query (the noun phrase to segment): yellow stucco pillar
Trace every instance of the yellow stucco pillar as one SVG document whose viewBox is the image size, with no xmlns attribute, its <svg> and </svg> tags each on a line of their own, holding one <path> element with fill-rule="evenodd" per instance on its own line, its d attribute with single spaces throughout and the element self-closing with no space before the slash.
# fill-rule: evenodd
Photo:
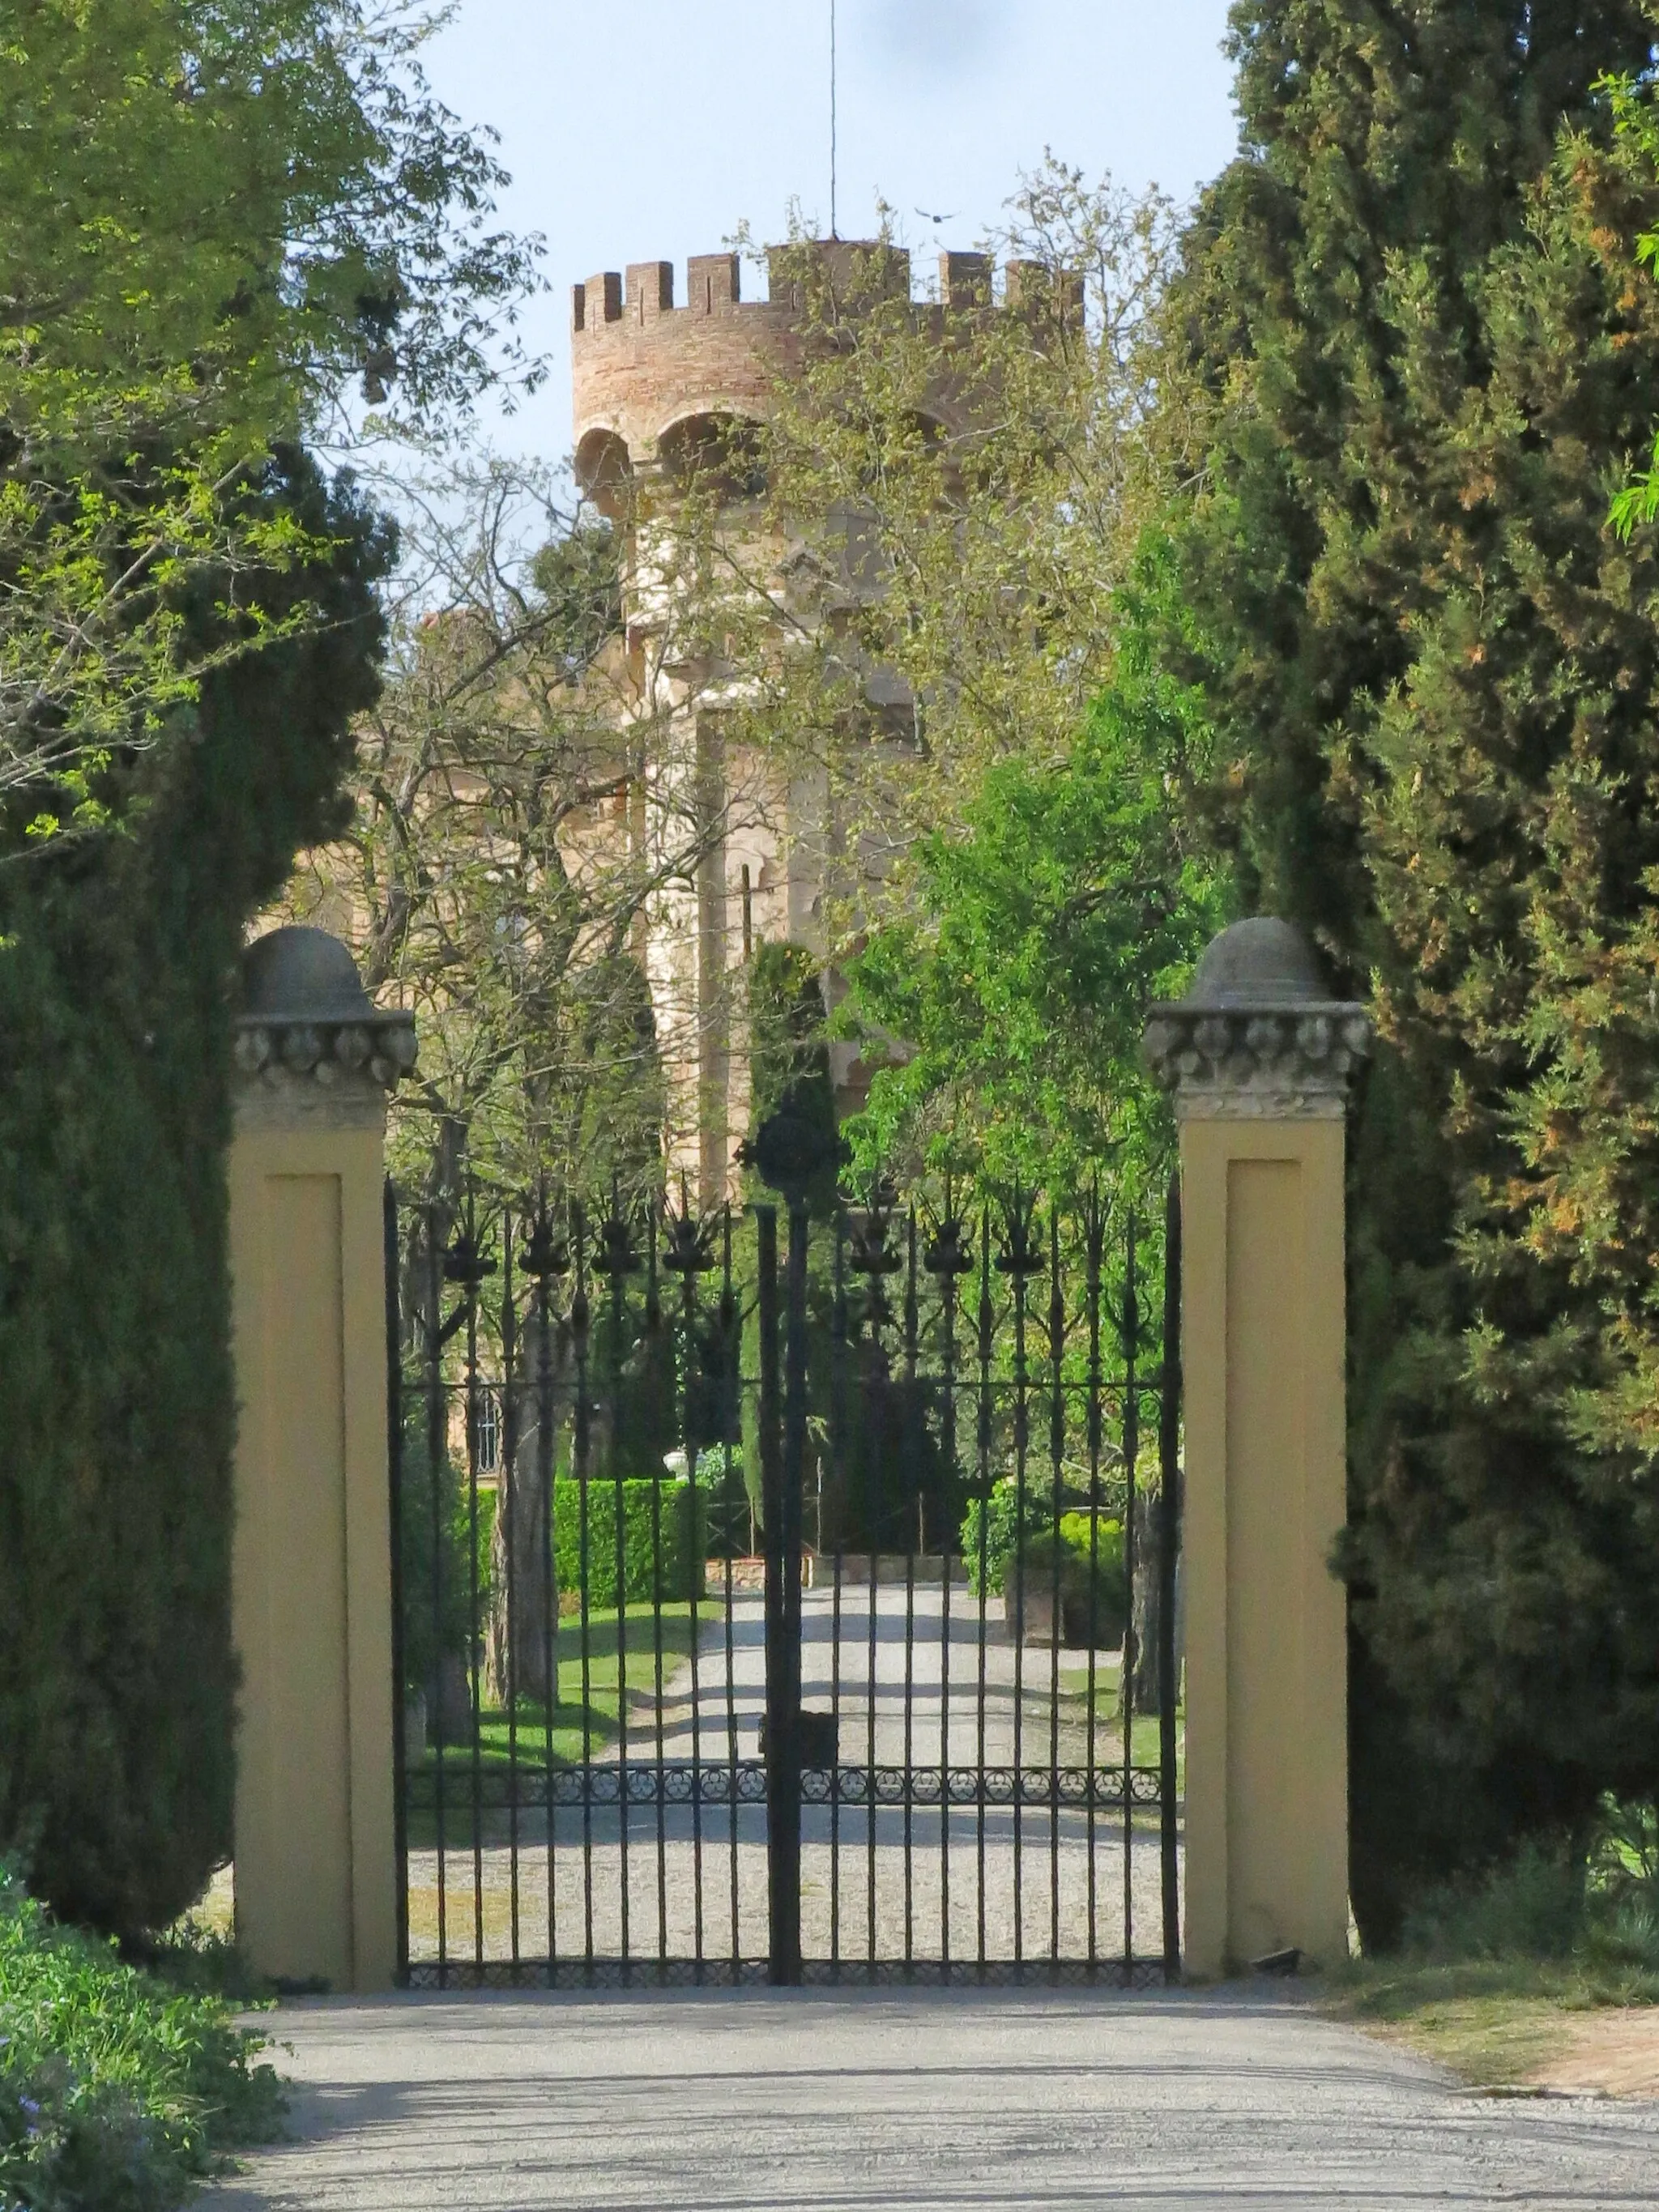
<svg viewBox="0 0 1659 2212">
<path fill-rule="evenodd" d="M 1313 1964 L 1346 1955 L 1347 1918 L 1346 1595 L 1329 1564 L 1346 1514 L 1345 1115 L 1352 1070 L 1368 1048 L 1370 1029 L 1360 1005 L 1331 1000 L 1310 948 L 1289 924 L 1261 918 L 1233 926 L 1208 947 L 1186 1000 L 1154 1008 L 1146 1037 L 1149 1060 L 1174 1092 L 1180 1133 L 1182 1235 L 1186 1744 L 1184 1954 L 1189 1972 L 1212 1977 L 1292 1948 Z"/>
<path fill-rule="evenodd" d="M 392 1680 L 382 1188 L 386 1091 L 415 1058 L 411 1019 L 372 1008 L 345 945 L 319 930 L 285 927 L 258 940 L 246 953 L 229 1190 L 234 1354 L 239 1404 L 232 1625 L 240 1666 L 234 1842 L 237 1933 L 256 1968 L 271 1976 L 363 1991 L 390 1987 L 395 1973 L 398 1905 L 392 1798 Z"/>
</svg>

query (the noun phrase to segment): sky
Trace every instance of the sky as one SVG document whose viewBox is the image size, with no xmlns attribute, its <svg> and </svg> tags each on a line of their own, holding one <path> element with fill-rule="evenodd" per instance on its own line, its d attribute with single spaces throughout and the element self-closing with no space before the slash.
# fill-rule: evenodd
<svg viewBox="0 0 1659 2212">
<path fill-rule="evenodd" d="M 718 251 L 744 222 L 760 241 L 785 235 L 792 202 L 811 228 L 828 231 L 830 207 L 830 0 L 461 0 L 453 21 L 425 51 L 432 88 L 468 125 L 494 126 L 512 181 L 499 211 L 514 230 L 543 234 L 549 291 L 525 312 L 520 335 L 550 362 L 546 385 L 507 422 L 484 408 L 478 428 L 499 449 L 556 461 L 570 445 L 568 326 L 572 283 L 631 261 L 672 258 L 682 300 L 687 254 Z M 1000 223 L 1004 203 L 1048 149 L 1068 163 L 1137 189 L 1152 182 L 1182 201 L 1231 158 L 1237 134 L 1224 56 L 1224 0 L 836 0 L 837 224 L 842 237 L 872 233 L 878 197 L 894 207 L 900 238 L 924 262 L 943 244 L 964 249 Z M 744 270 L 746 294 L 763 291 L 763 280 Z"/>
</svg>

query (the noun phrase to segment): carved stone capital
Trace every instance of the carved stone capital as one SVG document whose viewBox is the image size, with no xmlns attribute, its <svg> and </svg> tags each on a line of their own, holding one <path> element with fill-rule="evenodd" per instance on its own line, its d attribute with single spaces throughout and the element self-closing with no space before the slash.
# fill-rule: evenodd
<svg viewBox="0 0 1659 2212">
<path fill-rule="evenodd" d="M 1361 1003 L 1330 999 L 1310 951 L 1291 925 L 1265 918 L 1234 925 L 1206 948 L 1188 999 L 1152 1007 L 1144 1036 L 1145 1054 L 1157 1081 L 1174 1093 L 1178 1118 L 1339 1119 L 1344 1115 L 1352 1073 L 1370 1051 L 1372 1027 Z"/>
<path fill-rule="evenodd" d="M 386 1094 L 416 1064 L 416 1042 L 412 1014 L 376 1009 L 366 996 L 347 946 L 325 932 L 296 927 L 283 928 L 255 941 L 243 957 L 244 1009 L 236 1018 L 234 1104 L 239 1129 L 383 1127 Z"/>
</svg>

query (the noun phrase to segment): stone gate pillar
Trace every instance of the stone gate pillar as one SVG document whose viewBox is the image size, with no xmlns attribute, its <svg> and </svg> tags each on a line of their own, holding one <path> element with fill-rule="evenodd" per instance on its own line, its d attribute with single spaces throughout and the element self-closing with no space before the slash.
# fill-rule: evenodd
<svg viewBox="0 0 1659 2212">
<path fill-rule="evenodd" d="M 1185 1647 L 1186 1650 L 1185 1955 L 1190 1972 L 1211 1977 L 1290 1948 L 1325 1963 L 1346 1954 L 1347 1917 L 1346 1595 L 1329 1564 L 1346 1514 L 1345 1115 L 1351 1073 L 1369 1048 L 1370 1026 L 1361 1005 L 1331 1000 L 1310 949 L 1288 923 L 1260 918 L 1229 927 L 1206 951 L 1187 1000 L 1153 1008 L 1145 1042 L 1152 1068 L 1173 1091 L 1180 1131 L 1183 1273 Z"/>
<path fill-rule="evenodd" d="M 234 1359 L 239 1401 L 232 1627 L 240 1664 L 235 1814 L 237 1931 L 256 1967 L 276 1978 L 324 1980 L 338 1990 L 389 1988 L 396 1965 L 397 1900 L 392 1795 L 392 1683 L 382 1205 L 383 1145 L 387 1089 L 415 1060 L 412 1018 L 373 1009 L 345 945 L 319 930 L 287 927 L 254 942 L 245 956 L 229 1189 Z"/>
</svg>

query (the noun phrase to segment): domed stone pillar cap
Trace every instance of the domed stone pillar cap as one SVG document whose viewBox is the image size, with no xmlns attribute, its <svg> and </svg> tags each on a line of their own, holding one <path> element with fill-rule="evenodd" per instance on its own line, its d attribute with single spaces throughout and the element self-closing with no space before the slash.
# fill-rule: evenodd
<svg viewBox="0 0 1659 2212">
<path fill-rule="evenodd" d="M 377 1125 L 384 1117 L 386 1094 L 416 1063 L 416 1033 L 411 1013 L 375 1008 L 364 989 L 349 947 L 326 931 L 289 925 L 261 937 L 246 948 L 242 957 L 242 1006 L 234 1024 L 238 1126 Z"/>
<path fill-rule="evenodd" d="M 1333 999 L 1314 951 L 1295 926 L 1274 917 L 1255 917 L 1230 926 L 1206 948 L 1185 999 L 1152 1006 L 1144 1036 L 1144 1053 L 1157 1080 L 1175 1094 L 1177 1115 L 1237 1118 L 1340 1118 L 1345 1111 L 1352 1073 L 1370 1051 L 1371 1027 L 1363 1004 Z"/>
</svg>

